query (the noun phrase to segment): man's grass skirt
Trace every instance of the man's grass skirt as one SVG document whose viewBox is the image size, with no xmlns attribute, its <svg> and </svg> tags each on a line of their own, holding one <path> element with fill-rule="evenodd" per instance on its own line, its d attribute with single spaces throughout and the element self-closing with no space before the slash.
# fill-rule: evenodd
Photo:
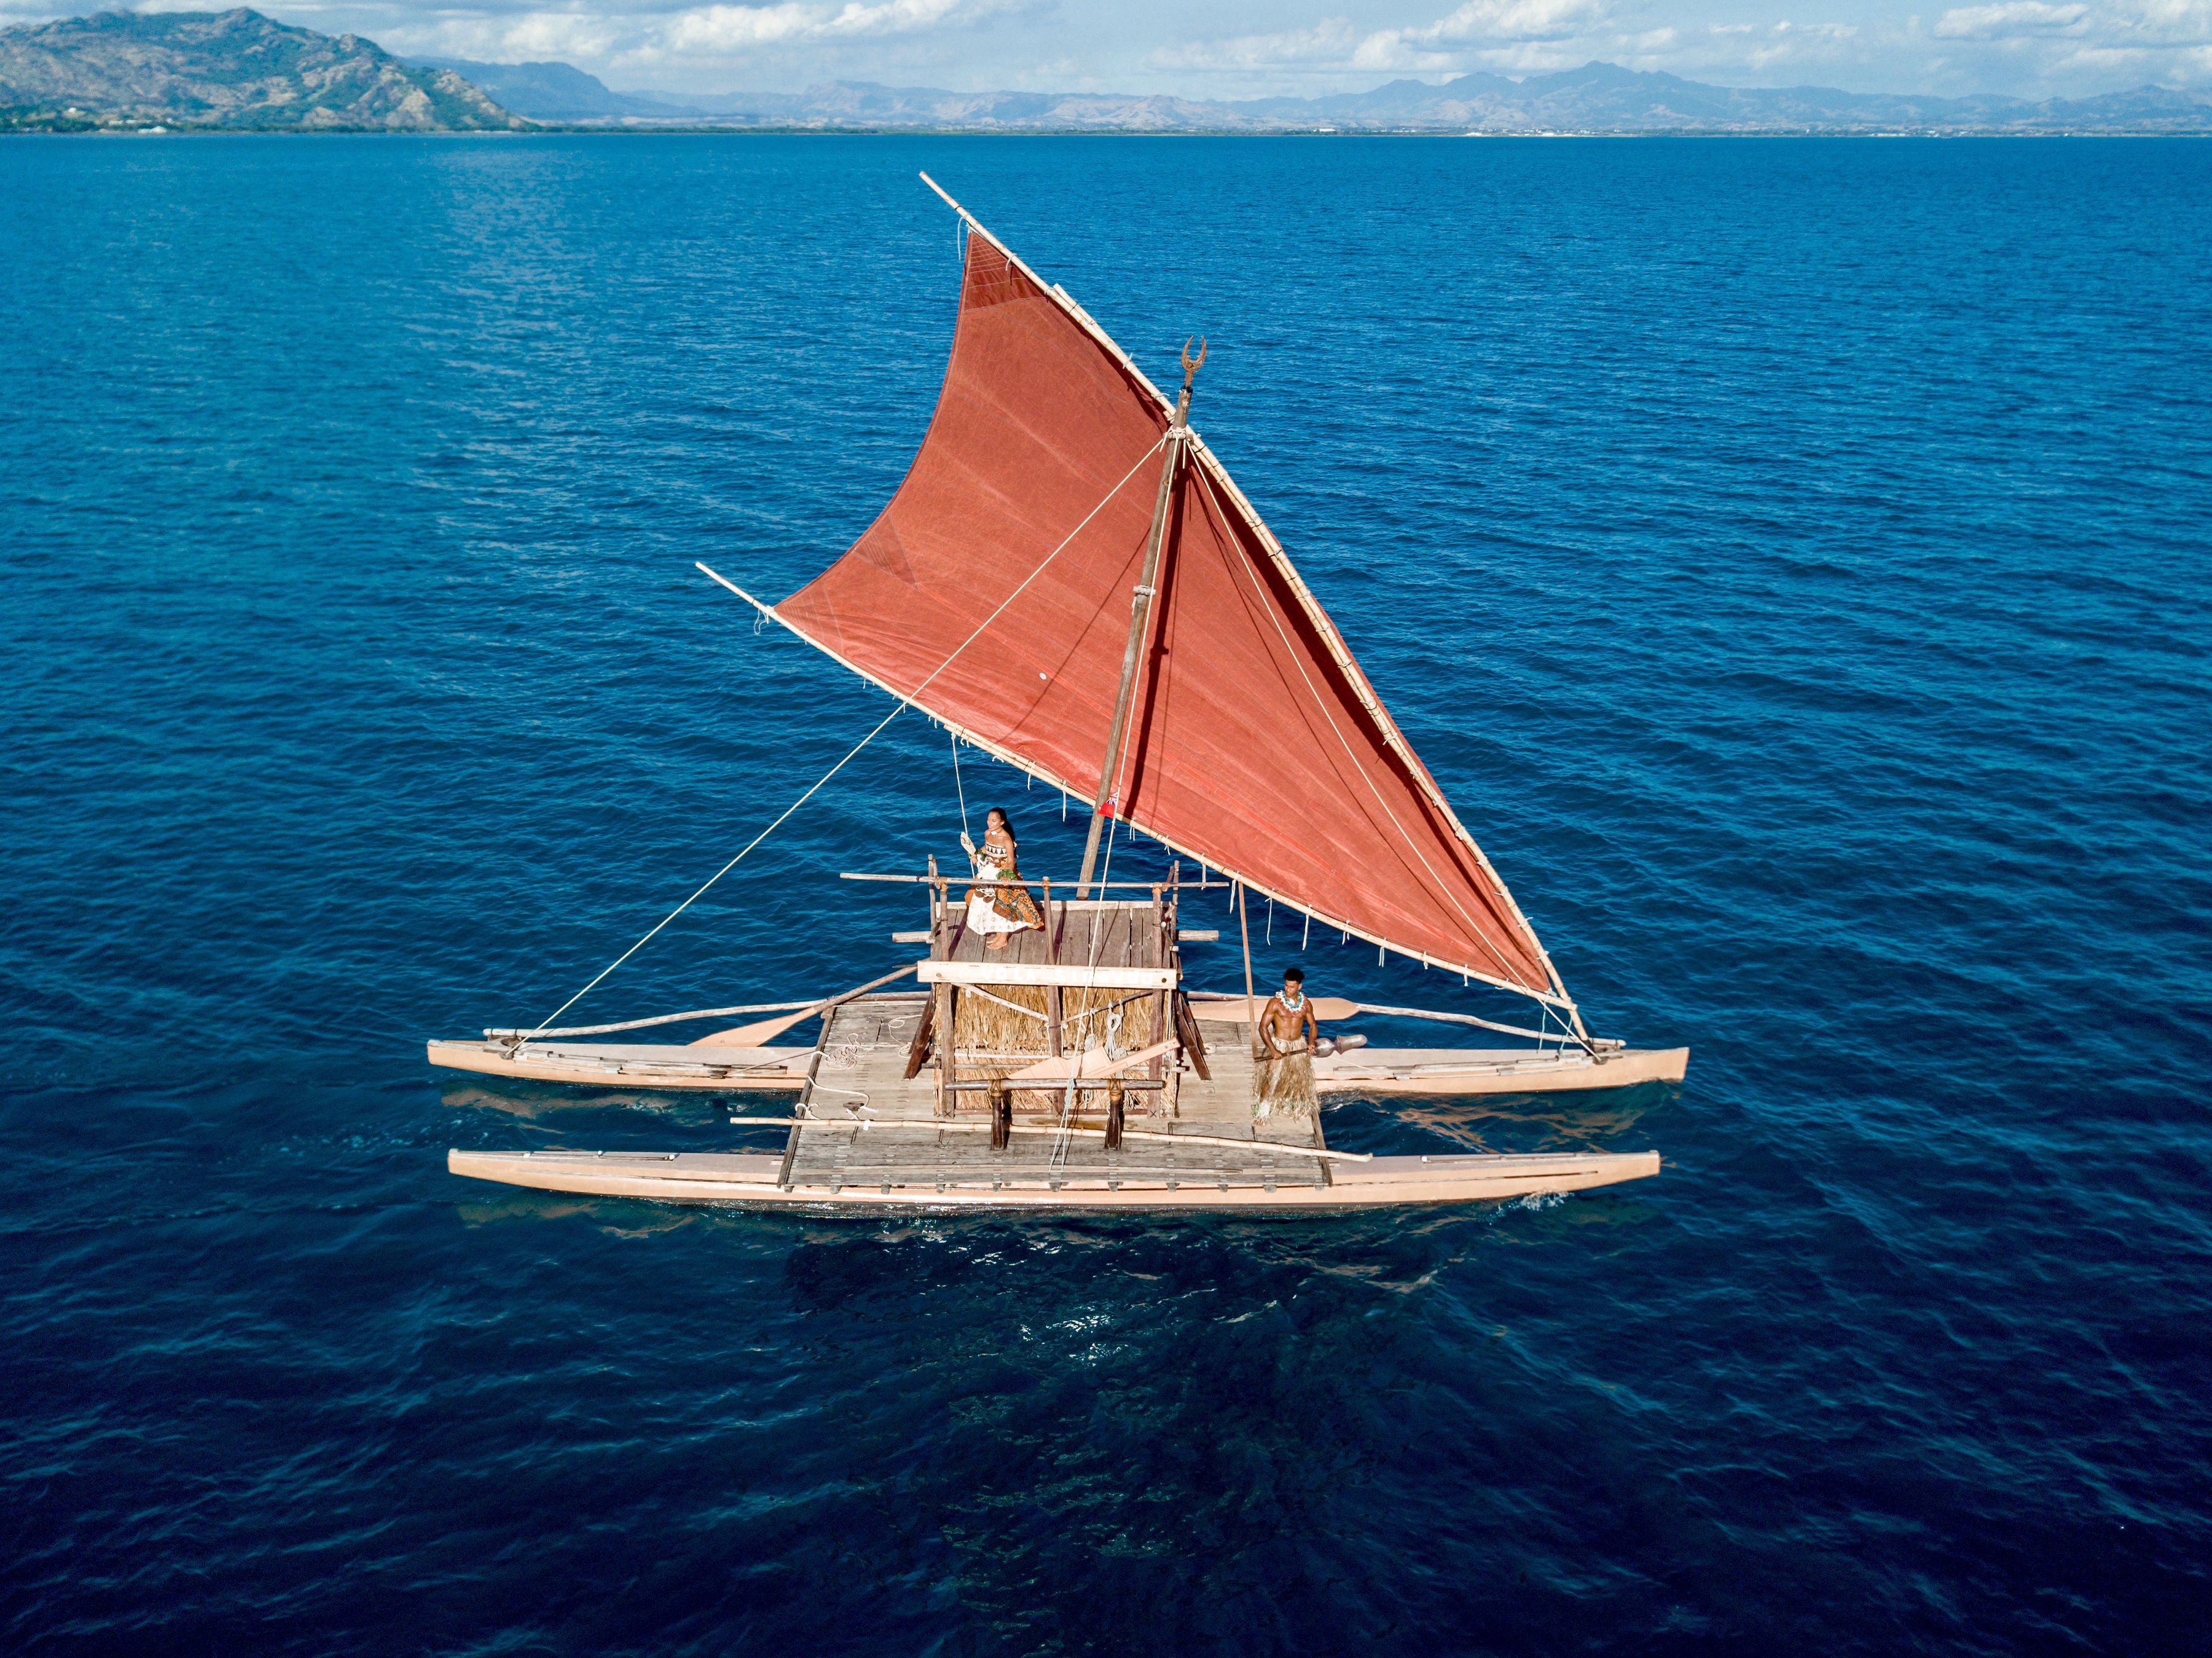
<svg viewBox="0 0 2212 1658">
<path fill-rule="evenodd" d="M 1288 1053 L 1279 1053 L 1263 1041 L 1262 1056 L 1255 1066 L 1255 1117 L 1311 1114 L 1318 1107 L 1311 1054 L 1303 1041 Z"/>
</svg>

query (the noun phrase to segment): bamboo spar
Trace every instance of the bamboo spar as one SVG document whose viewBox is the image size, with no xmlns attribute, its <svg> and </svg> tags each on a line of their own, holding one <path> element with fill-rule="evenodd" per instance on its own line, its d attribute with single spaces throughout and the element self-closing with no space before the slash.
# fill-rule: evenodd
<svg viewBox="0 0 2212 1658">
<path fill-rule="evenodd" d="M 1078 883 L 1079 896 L 1091 888 L 1105 813 L 1114 797 L 1139 660 L 1157 585 L 1175 478 L 1186 445 L 1192 380 L 1206 354 L 1203 338 L 1196 359 L 1190 355 L 1187 339 L 1181 358 L 1184 381 L 1171 416 L 1139 584 L 1134 589 L 1131 619 L 1117 694 Z"/>
</svg>

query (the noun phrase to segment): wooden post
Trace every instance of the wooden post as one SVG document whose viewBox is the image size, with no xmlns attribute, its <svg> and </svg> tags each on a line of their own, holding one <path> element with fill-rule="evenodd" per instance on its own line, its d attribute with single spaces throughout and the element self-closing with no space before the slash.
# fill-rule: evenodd
<svg viewBox="0 0 2212 1658">
<path fill-rule="evenodd" d="M 1248 1018 L 1253 1055 L 1256 1061 L 1261 1056 L 1261 1047 L 1257 1023 L 1253 969 L 1249 948 L 1249 926 L 1246 913 L 1246 887 L 1240 882 L 1237 891 L 1237 905 L 1243 947 L 1244 975 L 1247 991 Z"/>
<path fill-rule="evenodd" d="M 1011 1138 L 1011 1094 L 1002 1079 L 994 1079 L 990 1084 L 988 1094 L 991 1114 L 991 1149 L 1003 1151 L 1008 1148 Z"/>
<path fill-rule="evenodd" d="M 957 1080 L 955 1042 L 958 986 L 948 984 L 938 987 L 942 995 L 934 1039 L 938 1060 L 939 1096 L 939 1116 L 951 1116 L 957 1113 L 957 1096 L 946 1085 Z"/>
<path fill-rule="evenodd" d="M 938 1005 L 938 996 L 933 992 L 926 999 L 909 1050 L 904 1073 L 905 1079 L 912 1080 L 929 1057 L 934 1014 Z"/>
<path fill-rule="evenodd" d="M 1181 862 L 1179 859 L 1171 863 L 1169 909 L 1166 920 L 1166 944 L 1170 953 L 1169 958 L 1176 971 L 1176 984 L 1169 999 L 1169 1011 L 1182 1058 L 1187 1058 L 1201 1081 L 1211 1081 L 1204 1043 L 1182 985 L 1179 931 Z M 1179 1074 L 1169 1091 L 1169 1115 L 1179 1115 L 1180 1092 Z"/>
<path fill-rule="evenodd" d="M 1166 434 L 1165 449 L 1139 583 L 1134 590 L 1131 619 L 1117 694 L 1078 884 L 1079 896 L 1091 888 L 1105 812 L 1115 782 L 1132 699 L 1139 653 L 1156 589 L 1174 480 L 1184 453 L 1192 380 L 1206 353 L 1202 339 L 1197 358 L 1191 357 L 1187 340 L 1182 359 L 1185 372 L 1183 385 Z"/>
<path fill-rule="evenodd" d="M 1211 1077 L 1202 1036 L 1185 993 L 1179 988 L 1175 993 L 1174 1008 L 1178 1037 L 1197 1074 L 1202 1081 L 1211 1081 Z"/>
<path fill-rule="evenodd" d="M 1060 1057 L 1063 1052 L 1063 1023 L 1064 1011 L 1061 987 L 1055 984 L 1046 987 L 1046 1014 L 1048 1052 L 1051 1057 Z M 1056 967 L 1059 963 L 1058 937 L 1060 920 L 1054 914 L 1050 878 L 1043 881 L 1043 915 L 1047 933 L 1046 945 L 1048 963 Z"/>
<path fill-rule="evenodd" d="M 1107 1083 L 1108 1107 L 1104 1133 L 1104 1149 L 1109 1152 L 1119 1151 L 1121 1147 L 1125 1114 L 1125 1092 L 1121 1079 L 1117 1076 L 1109 1078 Z"/>
<path fill-rule="evenodd" d="M 1152 916 L 1154 926 L 1155 966 L 1176 966 L 1174 936 L 1170 920 L 1171 910 L 1164 900 L 1164 887 L 1156 883 L 1152 890 Z M 1171 1033 L 1167 1021 L 1168 1001 L 1166 990 L 1155 990 L 1151 1001 L 1152 1019 L 1148 1044 L 1170 1039 Z M 1164 1081 L 1164 1059 L 1158 1056 L 1147 1064 L 1147 1076 L 1153 1081 Z"/>
</svg>

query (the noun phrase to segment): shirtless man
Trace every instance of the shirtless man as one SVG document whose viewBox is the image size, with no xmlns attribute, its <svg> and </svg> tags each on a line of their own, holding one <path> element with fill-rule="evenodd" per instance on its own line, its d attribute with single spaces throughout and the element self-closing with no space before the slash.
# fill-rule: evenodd
<svg viewBox="0 0 2212 1658">
<path fill-rule="evenodd" d="M 1310 1111 L 1318 1104 L 1311 1060 L 1319 1036 L 1317 1023 L 1304 989 L 1304 970 L 1295 966 L 1286 969 L 1282 988 L 1270 998 L 1258 1019 L 1261 1052 L 1255 1070 L 1255 1116 Z"/>
<path fill-rule="evenodd" d="M 1270 1045 L 1279 1051 L 1288 1051 L 1303 1038 L 1309 1048 L 1319 1040 L 1318 1026 L 1303 988 L 1304 975 L 1301 968 L 1292 966 L 1285 970 L 1282 988 L 1269 998 L 1261 1015 L 1261 1027 L 1264 1036 L 1273 1039 Z"/>
</svg>

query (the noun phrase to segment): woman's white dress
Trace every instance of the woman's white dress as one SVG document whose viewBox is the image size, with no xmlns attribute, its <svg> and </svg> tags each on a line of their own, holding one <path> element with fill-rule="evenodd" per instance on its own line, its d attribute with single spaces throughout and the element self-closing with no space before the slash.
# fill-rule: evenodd
<svg viewBox="0 0 2212 1658">
<path fill-rule="evenodd" d="M 1000 914 L 993 901 L 985 890 L 974 892 L 968 902 L 965 924 L 969 931 L 985 934 L 1018 932 L 1030 924 L 1018 917 L 1011 918 Z M 1002 867 L 990 859 L 988 841 L 984 851 L 979 853 L 975 860 L 975 879 L 987 883 L 1001 878 Z"/>
</svg>

